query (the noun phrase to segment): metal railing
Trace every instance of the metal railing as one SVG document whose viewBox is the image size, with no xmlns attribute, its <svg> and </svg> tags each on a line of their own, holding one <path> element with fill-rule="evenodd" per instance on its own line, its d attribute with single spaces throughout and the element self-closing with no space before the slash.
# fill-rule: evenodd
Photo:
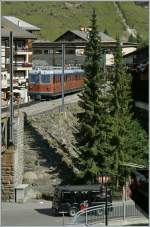
<svg viewBox="0 0 150 227">
<path fill-rule="evenodd" d="M 73 220 L 73 224 L 84 224 L 86 225 L 100 223 L 104 224 L 105 222 L 105 205 L 100 205 L 98 206 L 90 207 L 79 211 L 75 216 Z M 136 208 L 134 203 L 130 201 L 126 201 L 128 202 L 119 202 L 108 206 L 108 213 L 107 211 L 108 217 L 108 222 L 111 220 L 116 219 L 120 219 L 124 220 L 129 217 L 141 217 L 143 216 L 141 212 L 138 210 Z"/>
</svg>

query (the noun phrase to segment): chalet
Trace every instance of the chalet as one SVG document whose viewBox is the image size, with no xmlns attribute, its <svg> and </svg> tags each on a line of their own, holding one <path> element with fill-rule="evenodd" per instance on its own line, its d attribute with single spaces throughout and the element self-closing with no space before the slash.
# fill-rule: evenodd
<svg viewBox="0 0 150 227">
<path fill-rule="evenodd" d="M 71 30 L 67 31 L 60 36 L 53 42 L 45 41 L 41 40 L 37 40 L 33 42 L 33 65 L 61 65 L 61 48 L 62 44 L 65 44 L 65 64 L 83 64 L 85 58 L 84 53 L 86 44 L 88 40 L 89 29 L 82 28 L 79 30 Z M 106 66 L 110 66 L 114 64 L 113 53 L 114 49 L 116 46 L 116 40 L 114 39 L 102 32 L 99 32 L 99 37 L 101 40 L 101 42 L 105 59 Z M 128 43 L 124 43 L 122 44 L 123 50 L 123 54 L 128 53 L 136 49 L 137 45 L 135 44 Z"/>
</svg>

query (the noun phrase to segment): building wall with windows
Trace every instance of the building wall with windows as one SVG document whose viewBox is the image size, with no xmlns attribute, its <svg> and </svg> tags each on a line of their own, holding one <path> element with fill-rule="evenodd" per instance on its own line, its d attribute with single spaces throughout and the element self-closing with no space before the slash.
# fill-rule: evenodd
<svg viewBox="0 0 150 227">
<path fill-rule="evenodd" d="M 10 69 L 10 48 L 9 44 L 10 32 L 11 30 L 13 34 L 13 73 L 14 71 L 13 79 L 18 82 L 18 86 L 22 86 L 22 85 L 26 86 L 28 81 L 28 73 L 32 68 L 32 43 L 36 38 L 32 33 L 32 29 L 33 31 L 40 30 L 40 29 L 30 24 L 27 24 L 30 29 L 27 29 L 27 27 L 22 27 L 22 28 L 17 24 L 15 23 L 18 19 L 23 26 L 26 22 L 19 19 L 14 17 L 5 17 L 5 16 L 1 18 L 2 20 L 2 25 L 1 29 L 2 37 L 2 67 L 6 69 L 9 73 Z"/>
</svg>

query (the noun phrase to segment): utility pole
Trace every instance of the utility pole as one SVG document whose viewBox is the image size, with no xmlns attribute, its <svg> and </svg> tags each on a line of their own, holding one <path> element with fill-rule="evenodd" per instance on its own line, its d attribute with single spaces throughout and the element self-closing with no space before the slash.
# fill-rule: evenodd
<svg viewBox="0 0 150 227">
<path fill-rule="evenodd" d="M 9 39 L 10 46 L 9 44 L 10 48 L 10 105 L 9 103 L 10 107 L 9 105 L 10 110 L 10 114 L 9 127 L 9 144 L 13 144 L 13 34 L 14 33 L 10 32 L 10 41 Z"/>
<path fill-rule="evenodd" d="M 64 112 L 64 70 L 65 56 L 65 46 L 66 45 L 62 44 L 62 75 L 61 79 L 62 93 L 62 101 L 61 112 Z"/>
<path fill-rule="evenodd" d="M 103 67 L 104 75 L 104 79 L 106 79 L 106 50 L 104 50 L 103 55 Z"/>
</svg>

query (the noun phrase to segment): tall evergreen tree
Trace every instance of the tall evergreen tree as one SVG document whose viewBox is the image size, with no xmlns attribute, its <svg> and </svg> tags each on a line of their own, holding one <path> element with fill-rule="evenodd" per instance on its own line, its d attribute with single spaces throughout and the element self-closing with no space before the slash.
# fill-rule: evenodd
<svg viewBox="0 0 150 227">
<path fill-rule="evenodd" d="M 104 32 L 106 35 L 110 35 L 109 34 L 107 30 L 107 28 L 105 28 Z"/>
<path fill-rule="evenodd" d="M 96 175 L 100 173 L 103 169 L 103 165 L 106 161 L 106 153 L 109 150 L 107 141 L 108 141 L 110 126 L 109 118 L 111 110 L 109 104 L 112 97 L 110 92 L 111 88 L 111 84 L 106 82 L 104 78 L 101 44 L 97 29 L 96 20 L 96 14 L 94 9 L 93 12 L 91 22 L 91 30 L 89 33 L 89 39 L 86 48 L 85 53 L 86 57 L 85 62 L 85 74 L 86 76 L 84 88 L 80 97 L 79 106 L 83 109 L 83 113 L 79 114 L 79 131 L 77 137 L 78 144 L 80 153 L 78 161 L 80 166 L 80 176 L 86 181 L 94 182 L 96 179 Z"/>
<path fill-rule="evenodd" d="M 143 40 L 139 33 L 137 33 L 136 42 L 140 44 L 144 41 Z"/>
<path fill-rule="evenodd" d="M 132 35 L 131 33 L 128 39 L 128 42 L 135 42 L 136 43 L 137 42 L 137 38 Z"/>
<path fill-rule="evenodd" d="M 113 146 L 113 151 L 111 155 L 111 164 L 112 172 L 115 173 L 120 181 L 123 175 L 123 170 L 122 166 L 123 162 L 133 162 L 141 164 L 141 163 L 146 162 L 147 150 L 148 149 L 147 144 L 147 137 L 146 132 L 142 129 L 140 125 L 133 117 L 132 110 L 131 87 L 131 77 L 127 74 L 126 69 L 123 63 L 122 51 L 119 39 L 117 39 L 117 46 L 116 51 L 114 55 L 114 71 L 113 94 L 113 99 L 112 103 L 114 107 L 114 111 L 112 115 L 112 119 L 113 123 L 112 129 L 111 146 Z"/>
</svg>

